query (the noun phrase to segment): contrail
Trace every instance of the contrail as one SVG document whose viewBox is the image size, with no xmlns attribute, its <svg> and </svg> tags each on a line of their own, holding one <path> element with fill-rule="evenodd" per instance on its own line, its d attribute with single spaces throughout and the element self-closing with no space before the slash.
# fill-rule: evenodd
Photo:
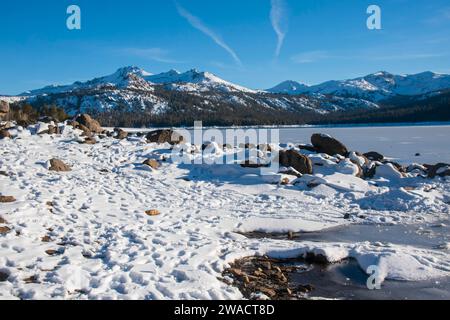
<svg viewBox="0 0 450 320">
<path fill-rule="evenodd" d="M 283 45 L 286 33 L 283 29 L 282 23 L 285 16 L 285 4 L 283 0 L 271 0 L 271 11 L 270 16 L 273 28 L 278 38 L 277 48 L 275 54 L 277 58 L 280 55 L 281 49 Z"/>
<path fill-rule="evenodd" d="M 177 3 L 176 2 L 176 6 L 179 14 L 187 20 L 192 26 L 200 31 L 209 37 L 218 45 L 224 49 L 230 54 L 237 64 L 242 65 L 241 61 L 233 49 L 228 46 L 220 36 L 203 24 L 203 22 L 197 17 L 193 15 Z"/>
</svg>

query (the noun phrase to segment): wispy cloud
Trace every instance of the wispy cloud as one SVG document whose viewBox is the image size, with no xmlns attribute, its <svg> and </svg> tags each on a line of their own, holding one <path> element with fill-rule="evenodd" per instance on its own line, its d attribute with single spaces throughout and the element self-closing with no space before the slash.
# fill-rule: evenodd
<svg viewBox="0 0 450 320">
<path fill-rule="evenodd" d="M 193 27 L 200 31 L 209 37 L 218 45 L 228 52 L 234 60 L 238 65 L 243 65 L 240 59 L 234 50 L 228 45 L 226 43 L 221 37 L 221 36 L 217 34 L 203 23 L 199 18 L 193 15 L 177 3 L 176 2 L 176 6 L 179 14 L 188 21 L 191 25 Z"/>
<path fill-rule="evenodd" d="M 132 47 L 134 48 L 124 48 L 119 50 L 122 54 L 139 57 L 140 58 L 152 60 L 159 62 L 166 63 L 181 63 L 183 62 L 179 61 L 169 58 L 169 51 L 161 48 L 138 48 Z"/>
<path fill-rule="evenodd" d="M 316 62 L 318 61 L 328 59 L 333 57 L 326 51 L 316 50 L 318 51 L 312 51 L 300 53 L 291 57 L 291 60 L 296 63 L 300 64 L 304 64 Z"/>
<path fill-rule="evenodd" d="M 271 10 L 270 15 L 272 26 L 277 36 L 278 40 L 275 54 L 277 58 L 279 56 L 286 36 L 287 31 L 287 25 L 286 6 L 283 0 L 271 0 Z"/>
</svg>

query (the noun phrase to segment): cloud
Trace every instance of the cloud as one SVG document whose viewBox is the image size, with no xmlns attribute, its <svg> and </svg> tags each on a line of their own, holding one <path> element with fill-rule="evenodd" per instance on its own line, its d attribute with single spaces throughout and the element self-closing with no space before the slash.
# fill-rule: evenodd
<svg viewBox="0 0 450 320">
<path fill-rule="evenodd" d="M 313 51 L 305 52 L 295 55 L 291 58 L 292 61 L 296 63 L 303 64 L 311 63 L 326 59 L 332 58 L 332 57 L 329 53 L 325 51 L 317 50 L 318 51 Z"/>
<path fill-rule="evenodd" d="M 238 56 L 232 48 L 228 46 L 222 38 L 212 30 L 205 25 L 199 18 L 193 15 L 177 3 L 176 2 L 176 6 L 179 14 L 188 21 L 191 25 L 193 27 L 200 31 L 209 37 L 218 45 L 228 52 L 237 64 L 241 65 L 242 63 Z"/>
<path fill-rule="evenodd" d="M 166 63 L 182 63 L 179 61 L 177 61 L 173 59 L 168 58 L 168 56 L 169 52 L 167 50 L 160 48 L 126 48 L 118 50 L 122 53 L 122 54 L 134 56 L 141 58 L 152 60 L 159 62 Z"/>
<path fill-rule="evenodd" d="M 280 54 L 286 35 L 287 23 L 286 12 L 286 8 L 284 0 L 271 0 L 271 10 L 270 15 L 272 26 L 277 36 L 278 40 L 276 51 L 275 54 L 277 58 Z"/>
</svg>

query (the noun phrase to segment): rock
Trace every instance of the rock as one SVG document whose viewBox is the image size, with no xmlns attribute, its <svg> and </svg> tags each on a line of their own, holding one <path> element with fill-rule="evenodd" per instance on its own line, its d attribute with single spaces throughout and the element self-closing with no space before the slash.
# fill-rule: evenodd
<svg viewBox="0 0 450 320">
<path fill-rule="evenodd" d="M 450 164 L 443 163 L 439 163 L 435 165 L 425 165 L 426 168 L 428 168 L 428 177 L 430 178 L 434 178 L 437 176 L 443 177 L 448 176 L 450 176 Z"/>
<path fill-rule="evenodd" d="M 43 242 L 47 243 L 52 241 L 51 237 L 47 235 L 41 238 L 42 243 Z"/>
<path fill-rule="evenodd" d="M 319 153 L 325 153 L 331 156 L 340 155 L 345 156 L 348 154 L 348 150 L 346 146 L 336 139 L 328 135 L 322 134 L 313 134 L 311 138 L 312 143 Z"/>
<path fill-rule="evenodd" d="M 5 227 L 0 227 L 0 235 L 4 235 L 10 232 L 12 230 L 8 227 L 4 226 Z"/>
<path fill-rule="evenodd" d="M 8 223 L 4 218 L 0 216 L 0 224 L 8 224 Z"/>
<path fill-rule="evenodd" d="M 128 136 L 128 132 L 127 132 L 120 128 L 115 128 L 114 131 L 116 134 L 115 138 L 121 140 L 126 139 Z"/>
<path fill-rule="evenodd" d="M 168 143 L 172 145 L 178 144 L 182 143 L 184 139 L 183 136 L 172 130 L 156 130 L 158 131 L 154 131 L 147 134 L 146 138 L 149 143 L 156 143 L 161 144 Z"/>
<path fill-rule="evenodd" d="M 90 132 L 97 133 L 102 133 L 104 130 L 99 123 L 99 122 L 93 119 L 87 114 L 83 114 L 79 116 L 78 116 L 75 121 L 79 123 L 81 125 L 87 128 Z"/>
<path fill-rule="evenodd" d="M 301 150 L 304 150 L 312 152 L 317 152 L 317 149 L 312 145 L 302 145 L 304 144 L 300 145 L 297 147 Z"/>
<path fill-rule="evenodd" d="M 84 144 L 93 145 L 97 143 L 96 139 L 94 137 L 90 136 L 86 137 L 84 141 L 80 143 Z"/>
<path fill-rule="evenodd" d="M 157 169 L 160 167 L 160 164 L 157 160 L 153 159 L 148 159 L 144 161 L 143 164 L 146 165 L 150 166 L 151 168 L 156 170 Z"/>
<path fill-rule="evenodd" d="M 62 172 L 67 172 L 71 171 L 71 167 L 67 165 L 62 161 L 54 158 L 50 160 L 50 166 L 49 170 L 51 171 Z"/>
<path fill-rule="evenodd" d="M 61 132 L 59 126 L 49 125 L 48 128 L 48 134 L 52 135 L 53 134 L 60 134 Z"/>
<path fill-rule="evenodd" d="M 49 249 L 50 250 L 46 250 L 45 253 L 50 256 L 54 256 L 58 254 L 59 252 L 57 250 Z"/>
<path fill-rule="evenodd" d="M 0 130 L 0 140 L 6 138 L 10 138 L 12 137 L 9 131 L 4 129 L 2 130 Z"/>
<path fill-rule="evenodd" d="M 4 101 L 0 101 L 0 115 L 3 115 L 9 113 L 10 109 L 10 106 L 8 102 Z"/>
<path fill-rule="evenodd" d="M 155 209 L 150 209 L 152 210 L 149 210 L 145 212 L 147 214 L 145 215 L 152 216 L 157 216 L 161 214 L 160 211 L 159 211 Z"/>
<path fill-rule="evenodd" d="M 277 295 L 276 291 L 270 288 L 263 287 L 259 287 L 258 289 L 257 287 L 257 290 L 271 298 L 273 298 L 277 296 Z"/>
<path fill-rule="evenodd" d="M 16 201 L 16 199 L 12 196 L 6 196 L 0 195 L 0 203 L 11 203 Z"/>
<path fill-rule="evenodd" d="M 297 171 L 302 174 L 312 174 L 313 168 L 311 160 L 306 156 L 301 154 L 294 150 L 289 150 L 285 151 L 279 151 L 279 164 L 284 167 L 292 167 Z"/>
<path fill-rule="evenodd" d="M 380 162 L 384 160 L 384 156 L 377 152 L 373 151 L 366 153 L 363 155 L 370 160 L 374 161 L 378 161 Z"/>
</svg>

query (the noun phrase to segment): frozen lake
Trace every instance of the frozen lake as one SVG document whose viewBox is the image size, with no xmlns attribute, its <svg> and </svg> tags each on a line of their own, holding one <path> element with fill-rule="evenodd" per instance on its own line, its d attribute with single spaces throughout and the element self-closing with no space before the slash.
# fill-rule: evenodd
<svg viewBox="0 0 450 320">
<path fill-rule="evenodd" d="M 450 124 L 442 125 L 408 125 L 376 126 L 365 127 L 361 126 L 335 127 L 314 126 L 310 127 L 284 127 L 276 129 L 261 129 L 264 130 L 279 130 L 280 139 L 280 143 L 306 144 L 310 142 L 311 135 L 315 133 L 323 133 L 331 135 L 341 141 L 351 150 L 363 152 L 376 151 L 393 160 L 405 164 L 416 163 L 425 164 L 435 164 L 439 162 L 450 163 Z M 150 131 L 155 129 L 124 129 L 128 131 Z M 222 132 L 226 128 L 219 128 Z M 420 157 L 415 155 L 420 153 Z"/>
<path fill-rule="evenodd" d="M 443 162 L 450 163 L 450 125 L 443 126 L 409 126 L 387 127 L 348 127 L 330 128 L 326 127 L 312 128 L 286 128 L 280 129 L 280 139 L 282 143 L 292 142 L 293 143 L 309 143 L 312 133 L 323 133 L 328 134 L 340 140 L 350 149 L 362 152 L 375 151 L 379 152 L 386 156 L 403 163 L 409 163 L 413 162 L 434 164 L 438 162 Z M 420 152 L 420 156 L 414 156 Z"/>
</svg>

